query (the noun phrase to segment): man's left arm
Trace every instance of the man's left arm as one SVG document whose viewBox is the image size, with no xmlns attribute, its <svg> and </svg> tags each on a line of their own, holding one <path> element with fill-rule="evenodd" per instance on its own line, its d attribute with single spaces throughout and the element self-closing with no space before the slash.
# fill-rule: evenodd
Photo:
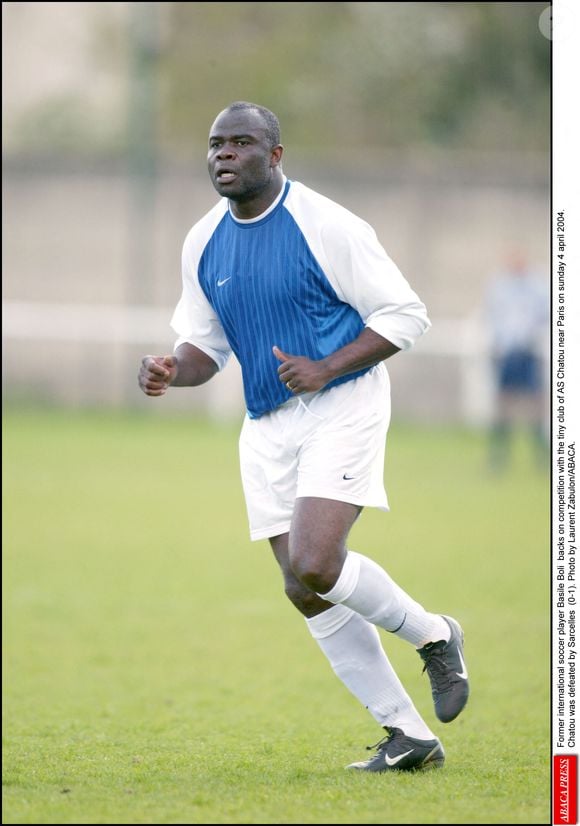
<svg viewBox="0 0 580 826">
<path fill-rule="evenodd" d="M 294 394 L 317 391 L 338 377 L 370 367 L 399 352 L 400 348 L 366 326 L 354 341 L 343 347 L 321 360 L 312 360 L 306 357 L 293 355 L 281 351 L 277 346 L 272 347 L 274 354 L 281 363 L 278 369 L 279 378 Z"/>
<path fill-rule="evenodd" d="M 362 220 L 355 219 L 349 224 L 329 221 L 323 228 L 315 248 L 324 264 L 323 268 L 339 299 L 357 310 L 365 326 L 356 339 L 323 359 L 315 361 L 303 356 L 285 353 L 276 346 L 272 350 L 281 363 L 277 371 L 281 379 L 293 393 L 311 392 L 320 389 L 336 378 L 374 365 L 411 346 L 431 325 L 424 305 L 380 243 L 373 229 Z"/>
</svg>

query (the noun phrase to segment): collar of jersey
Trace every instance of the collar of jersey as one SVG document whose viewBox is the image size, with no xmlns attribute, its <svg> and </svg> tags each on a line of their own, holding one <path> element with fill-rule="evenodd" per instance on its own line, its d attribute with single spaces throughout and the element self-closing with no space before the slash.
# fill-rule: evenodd
<svg viewBox="0 0 580 826">
<path fill-rule="evenodd" d="M 288 193 L 291 183 L 284 175 L 283 180 L 283 186 L 279 194 L 269 207 L 262 213 L 254 218 L 248 219 L 239 219 L 234 216 L 228 202 L 228 214 L 233 222 L 243 228 L 245 227 L 250 228 L 260 225 L 270 219 L 273 215 L 283 203 Z"/>
</svg>

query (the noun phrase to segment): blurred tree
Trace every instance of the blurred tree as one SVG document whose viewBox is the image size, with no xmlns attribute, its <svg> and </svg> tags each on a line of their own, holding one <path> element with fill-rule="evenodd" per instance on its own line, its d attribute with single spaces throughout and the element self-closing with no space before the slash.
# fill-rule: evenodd
<svg viewBox="0 0 580 826">
<path fill-rule="evenodd" d="M 208 126 L 219 109 L 235 99 L 250 99 L 266 104 L 280 115 L 286 141 L 306 148 L 328 142 L 333 147 L 358 148 L 432 144 L 494 149 L 548 148 L 549 140 L 550 44 L 538 29 L 538 18 L 545 5 L 541 3 L 252 3 L 170 3 L 164 4 L 169 34 L 164 59 L 163 139 L 175 149 L 205 142 Z"/>
<path fill-rule="evenodd" d="M 162 2 L 154 3 L 3 3 L 3 34 L 6 99 L 4 104 L 5 148 L 113 154 L 135 148 L 134 137 L 127 128 L 127 112 L 136 111 L 135 95 L 141 94 L 136 72 L 155 73 L 146 86 L 157 94 L 155 139 L 163 153 L 190 155 L 206 143 L 208 126 L 219 110 L 235 99 L 252 99 L 272 108 L 281 118 L 285 143 L 314 152 L 351 150 L 351 157 L 374 149 L 437 146 L 478 150 L 548 150 L 550 125 L 550 41 L 543 36 L 537 23 L 546 3 L 524 2 L 223 2 Z M 155 62 L 135 62 L 135 38 L 146 15 L 154 19 Z"/>
</svg>

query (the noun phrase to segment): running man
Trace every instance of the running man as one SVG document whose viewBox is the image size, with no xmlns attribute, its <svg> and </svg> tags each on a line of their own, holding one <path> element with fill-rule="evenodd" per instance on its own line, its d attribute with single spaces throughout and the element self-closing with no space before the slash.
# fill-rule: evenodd
<svg viewBox="0 0 580 826">
<path fill-rule="evenodd" d="M 445 761 L 444 747 L 417 710 L 390 663 L 380 641 L 378 627 L 414 645 L 429 677 L 436 715 L 442 723 L 454 720 L 467 703 L 469 687 L 463 652 L 463 632 L 455 619 L 429 612 L 404 592 L 374 560 L 347 547 L 349 531 L 365 506 L 389 510 L 383 479 L 385 445 L 390 416 L 390 386 L 384 360 L 409 347 L 431 326 L 424 305 L 381 246 L 372 228 L 345 208 L 283 174 L 279 119 L 265 107 L 241 101 L 230 105 L 218 115 L 209 133 L 208 170 L 221 200 L 187 233 L 182 256 L 182 294 L 171 322 L 178 337 L 172 355 L 144 356 L 139 373 L 140 388 L 151 397 L 163 396 L 170 386 L 198 386 L 214 377 L 233 351 L 241 366 L 247 412 L 240 437 L 240 466 L 252 540 L 268 539 L 282 574 L 286 595 L 304 617 L 309 630 L 339 678 L 386 732 L 370 759 L 350 764 L 349 768 L 374 772 L 440 767 Z"/>
</svg>

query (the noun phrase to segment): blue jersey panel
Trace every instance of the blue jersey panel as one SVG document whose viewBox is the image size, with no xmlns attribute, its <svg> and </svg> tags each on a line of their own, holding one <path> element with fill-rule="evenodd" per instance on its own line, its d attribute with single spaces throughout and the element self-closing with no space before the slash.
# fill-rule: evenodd
<svg viewBox="0 0 580 826">
<path fill-rule="evenodd" d="M 256 418 L 285 402 L 292 394 L 278 378 L 277 369 L 281 365 L 272 352 L 273 344 L 289 354 L 321 359 L 354 340 L 365 326 L 354 308 L 340 300 L 313 255 L 296 221 L 284 207 L 283 198 L 274 210 L 259 221 L 252 223 L 238 223 L 227 212 L 204 249 L 198 268 L 199 283 L 220 320 L 230 345 L 241 366 L 246 405 L 250 417 Z M 336 379 L 328 387 L 350 380 L 364 373 L 366 369 Z"/>
</svg>

